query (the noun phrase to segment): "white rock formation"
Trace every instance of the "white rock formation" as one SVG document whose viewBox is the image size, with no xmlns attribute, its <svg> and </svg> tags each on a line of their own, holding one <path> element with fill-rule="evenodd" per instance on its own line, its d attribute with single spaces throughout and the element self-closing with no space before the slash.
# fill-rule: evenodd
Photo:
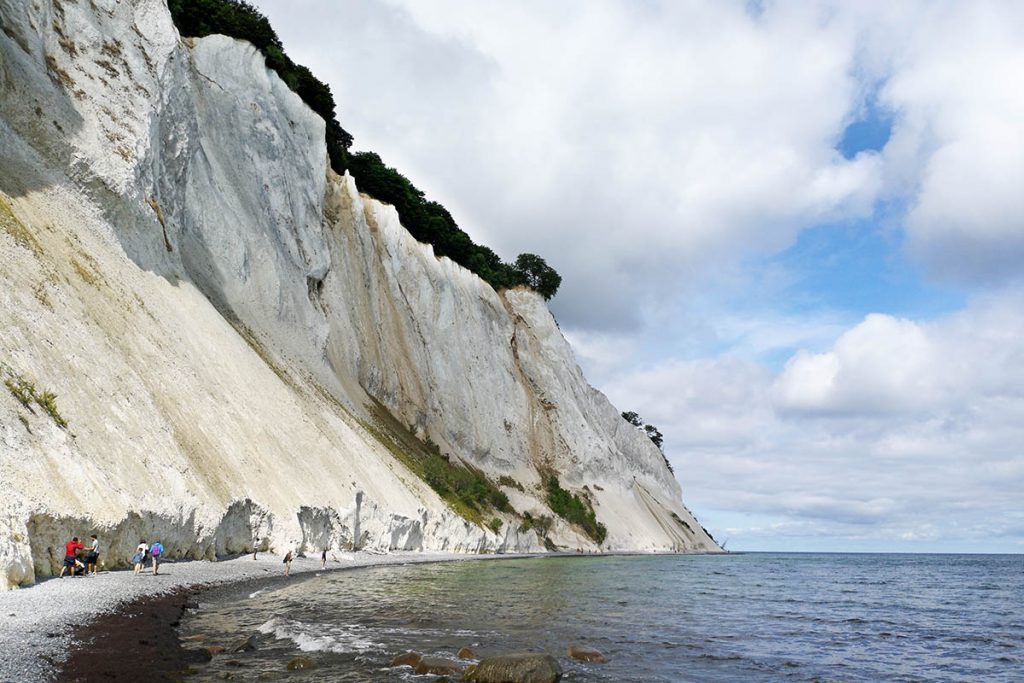
<svg viewBox="0 0 1024 683">
<path fill-rule="evenodd" d="M 504 488 L 517 511 L 547 515 L 540 472 L 556 472 L 563 486 L 587 497 L 609 532 L 601 550 L 717 550 L 683 505 L 678 484 L 649 440 L 626 423 L 604 396 L 588 385 L 542 299 L 527 290 L 496 292 L 479 278 L 411 238 L 392 208 L 359 194 L 353 179 L 327 169 L 323 122 L 271 72 L 253 46 L 221 36 L 180 41 L 163 0 L 0 0 L 0 375 L 16 389 L 21 381 L 57 395 L 55 418 L 37 401 L 23 405 L 13 391 L 0 390 L 0 589 L 27 583 L 57 571 L 68 537 L 99 533 L 108 564 L 124 564 L 140 537 L 162 541 L 172 557 L 215 557 L 261 546 L 315 550 L 325 546 L 505 552 L 539 550 L 542 542 L 517 516 L 504 513 L 498 534 L 462 518 L 396 456 L 416 443 L 409 432 L 492 477 L 509 476 L 523 488 Z M 568 548 L 598 549 L 580 530 L 558 519 L 549 538 Z"/>
</svg>

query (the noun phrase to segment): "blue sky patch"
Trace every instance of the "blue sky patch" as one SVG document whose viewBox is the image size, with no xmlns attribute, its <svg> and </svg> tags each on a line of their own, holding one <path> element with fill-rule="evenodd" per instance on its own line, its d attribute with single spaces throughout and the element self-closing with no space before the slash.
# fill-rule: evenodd
<svg viewBox="0 0 1024 683">
<path fill-rule="evenodd" d="M 861 117 L 847 125 L 836 148 L 846 159 L 853 159 L 858 153 L 866 151 L 881 151 L 891 136 L 893 121 L 893 113 L 879 106 L 877 96 L 874 92 L 866 101 Z"/>
</svg>

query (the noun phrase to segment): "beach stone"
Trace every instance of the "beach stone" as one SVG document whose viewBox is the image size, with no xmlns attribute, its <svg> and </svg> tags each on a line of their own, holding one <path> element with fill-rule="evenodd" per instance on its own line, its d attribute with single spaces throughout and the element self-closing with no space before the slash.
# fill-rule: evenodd
<svg viewBox="0 0 1024 683">
<path fill-rule="evenodd" d="M 460 659 L 476 659 L 476 655 L 473 650 L 467 647 L 463 647 L 458 651 L 457 656 Z"/>
<path fill-rule="evenodd" d="M 584 646 L 574 646 L 569 647 L 568 655 L 573 658 L 582 661 L 600 663 L 605 663 L 608 661 L 606 656 L 596 649 Z"/>
<path fill-rule="evenodd" d="M 459 661 L 441 657 L 429 656 L 423 656 L 414 669 L 416 674 L 421 674 L 448 675 L 462 672 L 463 666 Z"/>
<path fill-rule="evenodd" d="M 203 663 L 211 661 L 213 655 L 206 648 L 196 649 L 187 648 L 189 649 L 183 649 L 183 659 L 188 663 Z"/>
<path fill-rule="evenodd" d="M 423 656 L 422 654 L 414 651 L 409 651 L 398 655 L 393 658 L 391 664 L 392 667 L 403 666 L 410 666 L 415 668 L 419 663 Z"/>
<path fill-rule="evenodd" d="M 205 640 L 206 636 L 202 634 L 197 634 L 183 638 L 184 641 L 191 642 L 199 642 Z"/>
<path fill-rule="evenodd" d="M 218 654 L 222 653 L 226 651 L 226 647 L 218 645 L 212 645 L 205 647 L 206 651 L 212 655 L 214 654 Z"/>
<path fill-rule="evenodd" d="M 482 659 L 464 678 L 473 683 L 557 683 L 561 678 L 563 673 L 557 660 L 549 654 L 525 653 L 515 653 Z"/>
<path fill-rule="evenodd" d="M 287 664 L 287 670 L 302 670 L 315 668 L 316 664 L 314 660 L 305 656 L 298 656 L 291 659 Z"/>
<path fill-rule="evenodd" d="M 231 652 L 237 653 L 251 651 L 258 649 L 258 634 L 254 633 L 243 640 L 237 643 L 231 648 Z"/>
</svg>

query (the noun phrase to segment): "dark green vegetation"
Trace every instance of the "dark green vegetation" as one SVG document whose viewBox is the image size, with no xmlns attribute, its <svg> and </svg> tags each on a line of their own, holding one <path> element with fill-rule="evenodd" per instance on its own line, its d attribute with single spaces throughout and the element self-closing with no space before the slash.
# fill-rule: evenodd
<svg viewBox="0 0 1024 683">
<path fill-rule="evenodd" d="M 381 443 L 388 447 L 392 454 L 429 485 L 460 515 L 482 526 L 486 523 L 493 524 L 494 519 L 486 520 L 486 514 L 496 510 L 502 512 L 513 513 L 507 495 L 481 471 L 441 452 L 438 446 L 431 439 L 422 440 L 410 429 L 401 424 L 382 404 L 375 402 L 370 408 L 377 419 L 378 427 L 367 425 Z"/>
<path fill-rule="evenodd" d="M 547 473 L 544 477 L 544 487 L 546 495 L 546 501 L 551 510 L 569 522 L 578 526 L 592 539 L 599 544 L 603 542 L 607 534 L 606 526 L 596 520 L 596 516 L 592 506 L 589 501 L 562 488 L 556 475 Z"/>
<path fill-rule="evenodd" d="M 659 450 L 662 454 L 666 467 L 674 474 L 674 469 L 664 453 L 663 446 L 663 434 L 654 426 L 649 424 L 645 424 L 640 416 L 636 412 L 630 411 L 621 413 L 623 418 L 632 425 L 645 433 Z"/>
<path fill-rule="evenodd" d="M 315 78 L 307 67 L 295 64 L 285 53 L 281 41 L 264 15 L 251 4 L 242 0 L 169 0 L 168 4 L 175 23 L 181 35 L 194 37 L 221 34 L 251 42 L 264 56 L 267 65 L 326 122 L 326 142 L 332 168 L 340 174 L 348 170 L 356 179 L 361 190 L 396 207 L 403 225 L 416 239 L 433 245 L 436 256 L 446 256 L 475 273 L 498 290 L 522 285 L 532 288 L 548 300 L 556 294 L 562 278 L 540 257 L 533 254 L 521 254 L 512 265 L 505 263 L 488 247 L 474 243 L 442 205 L 426 199 L 425 195 L 397 170 L 388 166 L 373 152 L 349 153 L 354 138 L 342 128 L 336 117 L 336 106 L 329 86 Z"/>
<path fill-rule="evenodd" d="M 57 396 L 48 390 L 38 393 L 34 383 L 26 378 L 4 369 L 8 376 L 4 380 L 4 384 L 11 394 L 30 412 L 35 413 L 32 407 L 33 403 L 37 405 L 47 413 L 60 428 L 66 429 L 68 424 L 59 411 L 56 402 Z M 28 428 L 27 419 L 20 415 L 22 424 Z"/>
<path fill-rule="evenodd" d="M 520 491 L 524 491 L 522 484 L 512 477 L 507 475 L 501 475 L 498 481 L 499 485 L 515 489 Z"/>
<path fill-rule="evenodd" d="M 519 528 L 522 533 L 534 528 L 539 537 L 546 538 L 554 522 L 553 517 L 546 515 L 542 515 L 535 517 L 529 512 L 523 512 L 523 520 Z"/>
<path fill-rule="evenodd" d="M 459 228 L 454 219 L 443 205 L 426 199 L 425 195 L 397 170 L 389 167 L 373 151 L 350 154 L 349 167 L 361 190 L 378 199 L 396 207 L 404 227 L 418 240 L 433 245 L 436 256 L 446 256 L 480 276 L 497 290 L 523 285 L 533 289 L 549 300 L 558 290 L 562 277 L 541 258 L 533 254 L 520 254 L 514 265 L 504 263 L 496 253 L 486 246 L 475 244 L 467 234 Z"/>
</svg>

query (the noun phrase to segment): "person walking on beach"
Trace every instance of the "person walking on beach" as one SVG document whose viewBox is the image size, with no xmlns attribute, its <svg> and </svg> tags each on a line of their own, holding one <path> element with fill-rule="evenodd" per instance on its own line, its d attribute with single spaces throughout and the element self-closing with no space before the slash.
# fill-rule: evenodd
<svg viewBox="0 0 1024 683">
<path fill-rule="evenodd" d="M 88 576 L 96 576 L 96 569 L 99 553 L 99 542 L 96 534 L 92 534 L 90 546 L 86 555 L 86 572 Z"/>
<path fill-rule="evenodd" d="M 290 571 L 290 567 L 293 560 L 293 554 L 291 550 L 289 550 L 284 557 L 283 562 L 285 565 L 285 570 L 284 574 L 286 577 L 289 576 Z"/>
<path fill-rule="evenodd" d="M 74 536 L 70 541 L 65 544 L 66 552 L 60 574 L 60 578 L 63 578 L 66 570 L 70 569 L 70 576 L 74 578 L 75 574 L 77 561 L 76 556 L 78 550 L 84 550 L 85 546 L 79 542 L 78 536 Z"/>
<path fill-rule="evenodd" d="M 164 549 L 162 545 L 158 540 L 150 548 L 150 556 L 152 559 L 152 567 L 154 576 L 158 574 L 159 566 L 163 553 Z"/>
<path fill-rule="evenodd" d="M 322 569 L 326 569 L 327 555 L 327 548 L 325 547 L 322 552 L 321 561 L 322 559 Z"/>
<path fill-rule="evenodd" d="M 134 575 L 138 575 L 141 571 L 144 565 L 146 557 L 150 548 L 143 539 L 137 547 L 136 552 L 132 559 L 134 566 Z"/>
<path fill-rule="evenodd" d="M 256 537 L 253 542 L 253 559 L 256 560 L 257 558 L 258 546 L 260 541 L 259 537 Z"/>
</svg>

